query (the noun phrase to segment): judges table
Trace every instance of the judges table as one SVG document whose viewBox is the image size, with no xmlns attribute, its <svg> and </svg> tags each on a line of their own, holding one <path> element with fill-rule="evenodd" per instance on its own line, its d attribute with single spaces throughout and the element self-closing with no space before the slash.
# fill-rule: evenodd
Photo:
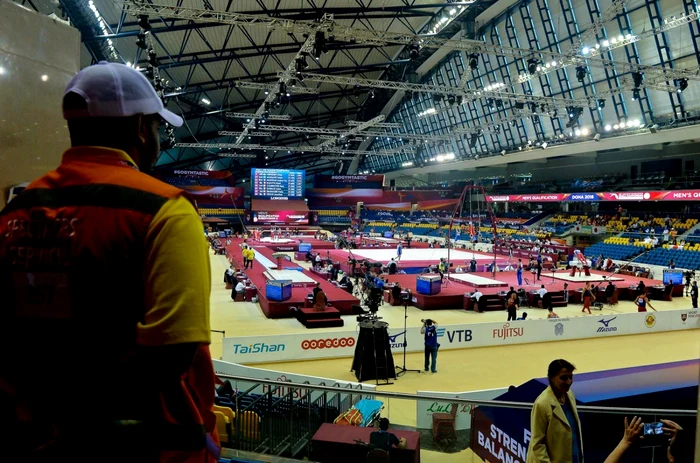
<svg viewBox="0 0 700 463">
<path fill-rule="evenodd" d="M 324 423 L 312 438 L 312 451 L 311 460 L 323 463 L 329 462 L 334 463 L 339 461 L 358 462 L 364 462 L 369 449 L 367 446 L 357 444 L 354 440 L 360 440 L 364 442 L 369 442 L 371 432 L 379 430 L 374 428 L 338 425 L 328 423 Z M 390 453 L 390 463 L 420 463 L 420 432 L 395 430 L 388 430 L 399 438 L 406 437 L 406 448 L 402 450 L 393 447 Z"/>
</svg>

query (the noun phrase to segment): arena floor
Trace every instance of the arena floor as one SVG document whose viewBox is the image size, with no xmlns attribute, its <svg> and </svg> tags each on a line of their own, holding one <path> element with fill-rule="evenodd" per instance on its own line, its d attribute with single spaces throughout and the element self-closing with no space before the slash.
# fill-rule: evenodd
<svg viewBox="0 0 700 463">
<path fill-rule="evenodd" d="M 408 373 L 388 386 L 381 386 L 381 390 L 414 393 L 418 390 L 465 391 L 503 387 L 520 384 L 532 378 L 544 376 L 549 362 L 555 358 L 566 358 L 577 366 L 577 372 L 587 372 L 700 358 L 700 337 L 697 330 L 579 340 L 560 342 L 477 348 L 467 350 L 444 350 L 438 357 L 438 374 Z M 227 264 L 225 257 L 212 255 L 211 327 L 215 330 L 225 330 L 227 336 L 300 333 L 308 331 L 295 319 L 267 320 L 256 303 L 233 303 L 222 281 Z M 262 364 L 255 367 L 352 381 L 356 380 L 350 371 L 350 359 L 321 360 Z M 474 313 L 461 310 L 442 310 L 429 312 L 441 324 L 492 322 L 505 320 L 505 312 Z M 387 400 L 383 414 L 394 423 L 406 426 L 415 426 L 415 405 L 412 401 Z M 481 462 L 469 449 L 455 454 L 447 454 L 421 450 L 422 462 Z M 403 307 L 391 307 L 384 305 L 380 310 L 380 316 L 391 325 L 403 324 Z M 688 308 L 689 298 L 675 298 L 672 302 L 654 301 L 654 306 L 659 310 Z M 606 308 L 593 314 L 613 314 L 637 311 L 631 301 L 621 301 L 615 308 Z M 407 325 L 418 327 L 427 313 L 409 306 Z M 421 369 L 423 361 L 423 353 L 409 353 L 406 357 L 407 368 Z M 556 310 L 561 317 L 584 316 L 578 304 Z M 212 355 L 217 358 L 222 355 L 220 334 L 212 333 Z M 344 328 L 331 328 L 324 330 L 329 332 L 346 330 L 355 324 L 355 316 L 346 316 Z M 545 318 L 541 310 L 528 310 L 529 318 Z M 394 356 L 398 366 L 403 363 L 403 356 Z"/>
</svg>

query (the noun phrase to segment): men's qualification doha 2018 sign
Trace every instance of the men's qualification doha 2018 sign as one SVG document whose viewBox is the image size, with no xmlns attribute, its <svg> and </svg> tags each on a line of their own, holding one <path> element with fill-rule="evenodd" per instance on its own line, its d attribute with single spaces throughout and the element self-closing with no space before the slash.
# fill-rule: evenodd
<svg viewBox="0 0 700 463">
<path fill-rule="evenodd" d="M 613 192 L 591 192 L 557 193 L 523 194 L 501 195 L 486 195 L 486 202 L 528 202 L 532 203 L 555 202 L 579 202 L 583 201 L 594 202 L 605 201 L 622 202 L 637 201 L 641 202 L 660 201 L 700 201 L 700 190 L 675 190 L 671 191 L 645 191 Z"/>
</svg>

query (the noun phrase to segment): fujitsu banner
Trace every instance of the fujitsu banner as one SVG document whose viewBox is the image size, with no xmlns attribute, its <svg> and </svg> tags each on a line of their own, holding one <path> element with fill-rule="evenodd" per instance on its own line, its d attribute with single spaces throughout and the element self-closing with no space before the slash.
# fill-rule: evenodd
<svg viewBox="0 0 700 463">
<path fill-rule="evenodd" d="M 537 203 L 548 202 L 611 201 L 617 202 L 638 201 L 648 202 L 653 201 L 700 201 L 700 190 L 674 190 L 670 191 L 643 191 L 621 192 L 551 193 L 517 195 L 486 195 L 486 201 L 491 202 L 533 202 Z"/>
</svg>

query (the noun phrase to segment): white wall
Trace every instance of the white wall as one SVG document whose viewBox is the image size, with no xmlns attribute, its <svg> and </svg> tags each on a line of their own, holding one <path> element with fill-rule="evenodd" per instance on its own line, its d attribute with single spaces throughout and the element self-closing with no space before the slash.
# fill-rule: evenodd
<svg viewBox="0 0 700 463">
<path fill-rule="evenodd" d="M 6 203 L 6 188 L 22 183 L 31 181 L 58 166 L 63 151 L 70 146 L 66 124 L 62 117 L 61 106 L 65 87 L 70 78 L 79 70 L 80 48 L 80 35 L 76 29 L 43 15 L 36 13 L 7 0 L 0 0 L 0 65 L 3 69 L 0 75 L 0 174 L 0 208 Z"/>
</svg>

